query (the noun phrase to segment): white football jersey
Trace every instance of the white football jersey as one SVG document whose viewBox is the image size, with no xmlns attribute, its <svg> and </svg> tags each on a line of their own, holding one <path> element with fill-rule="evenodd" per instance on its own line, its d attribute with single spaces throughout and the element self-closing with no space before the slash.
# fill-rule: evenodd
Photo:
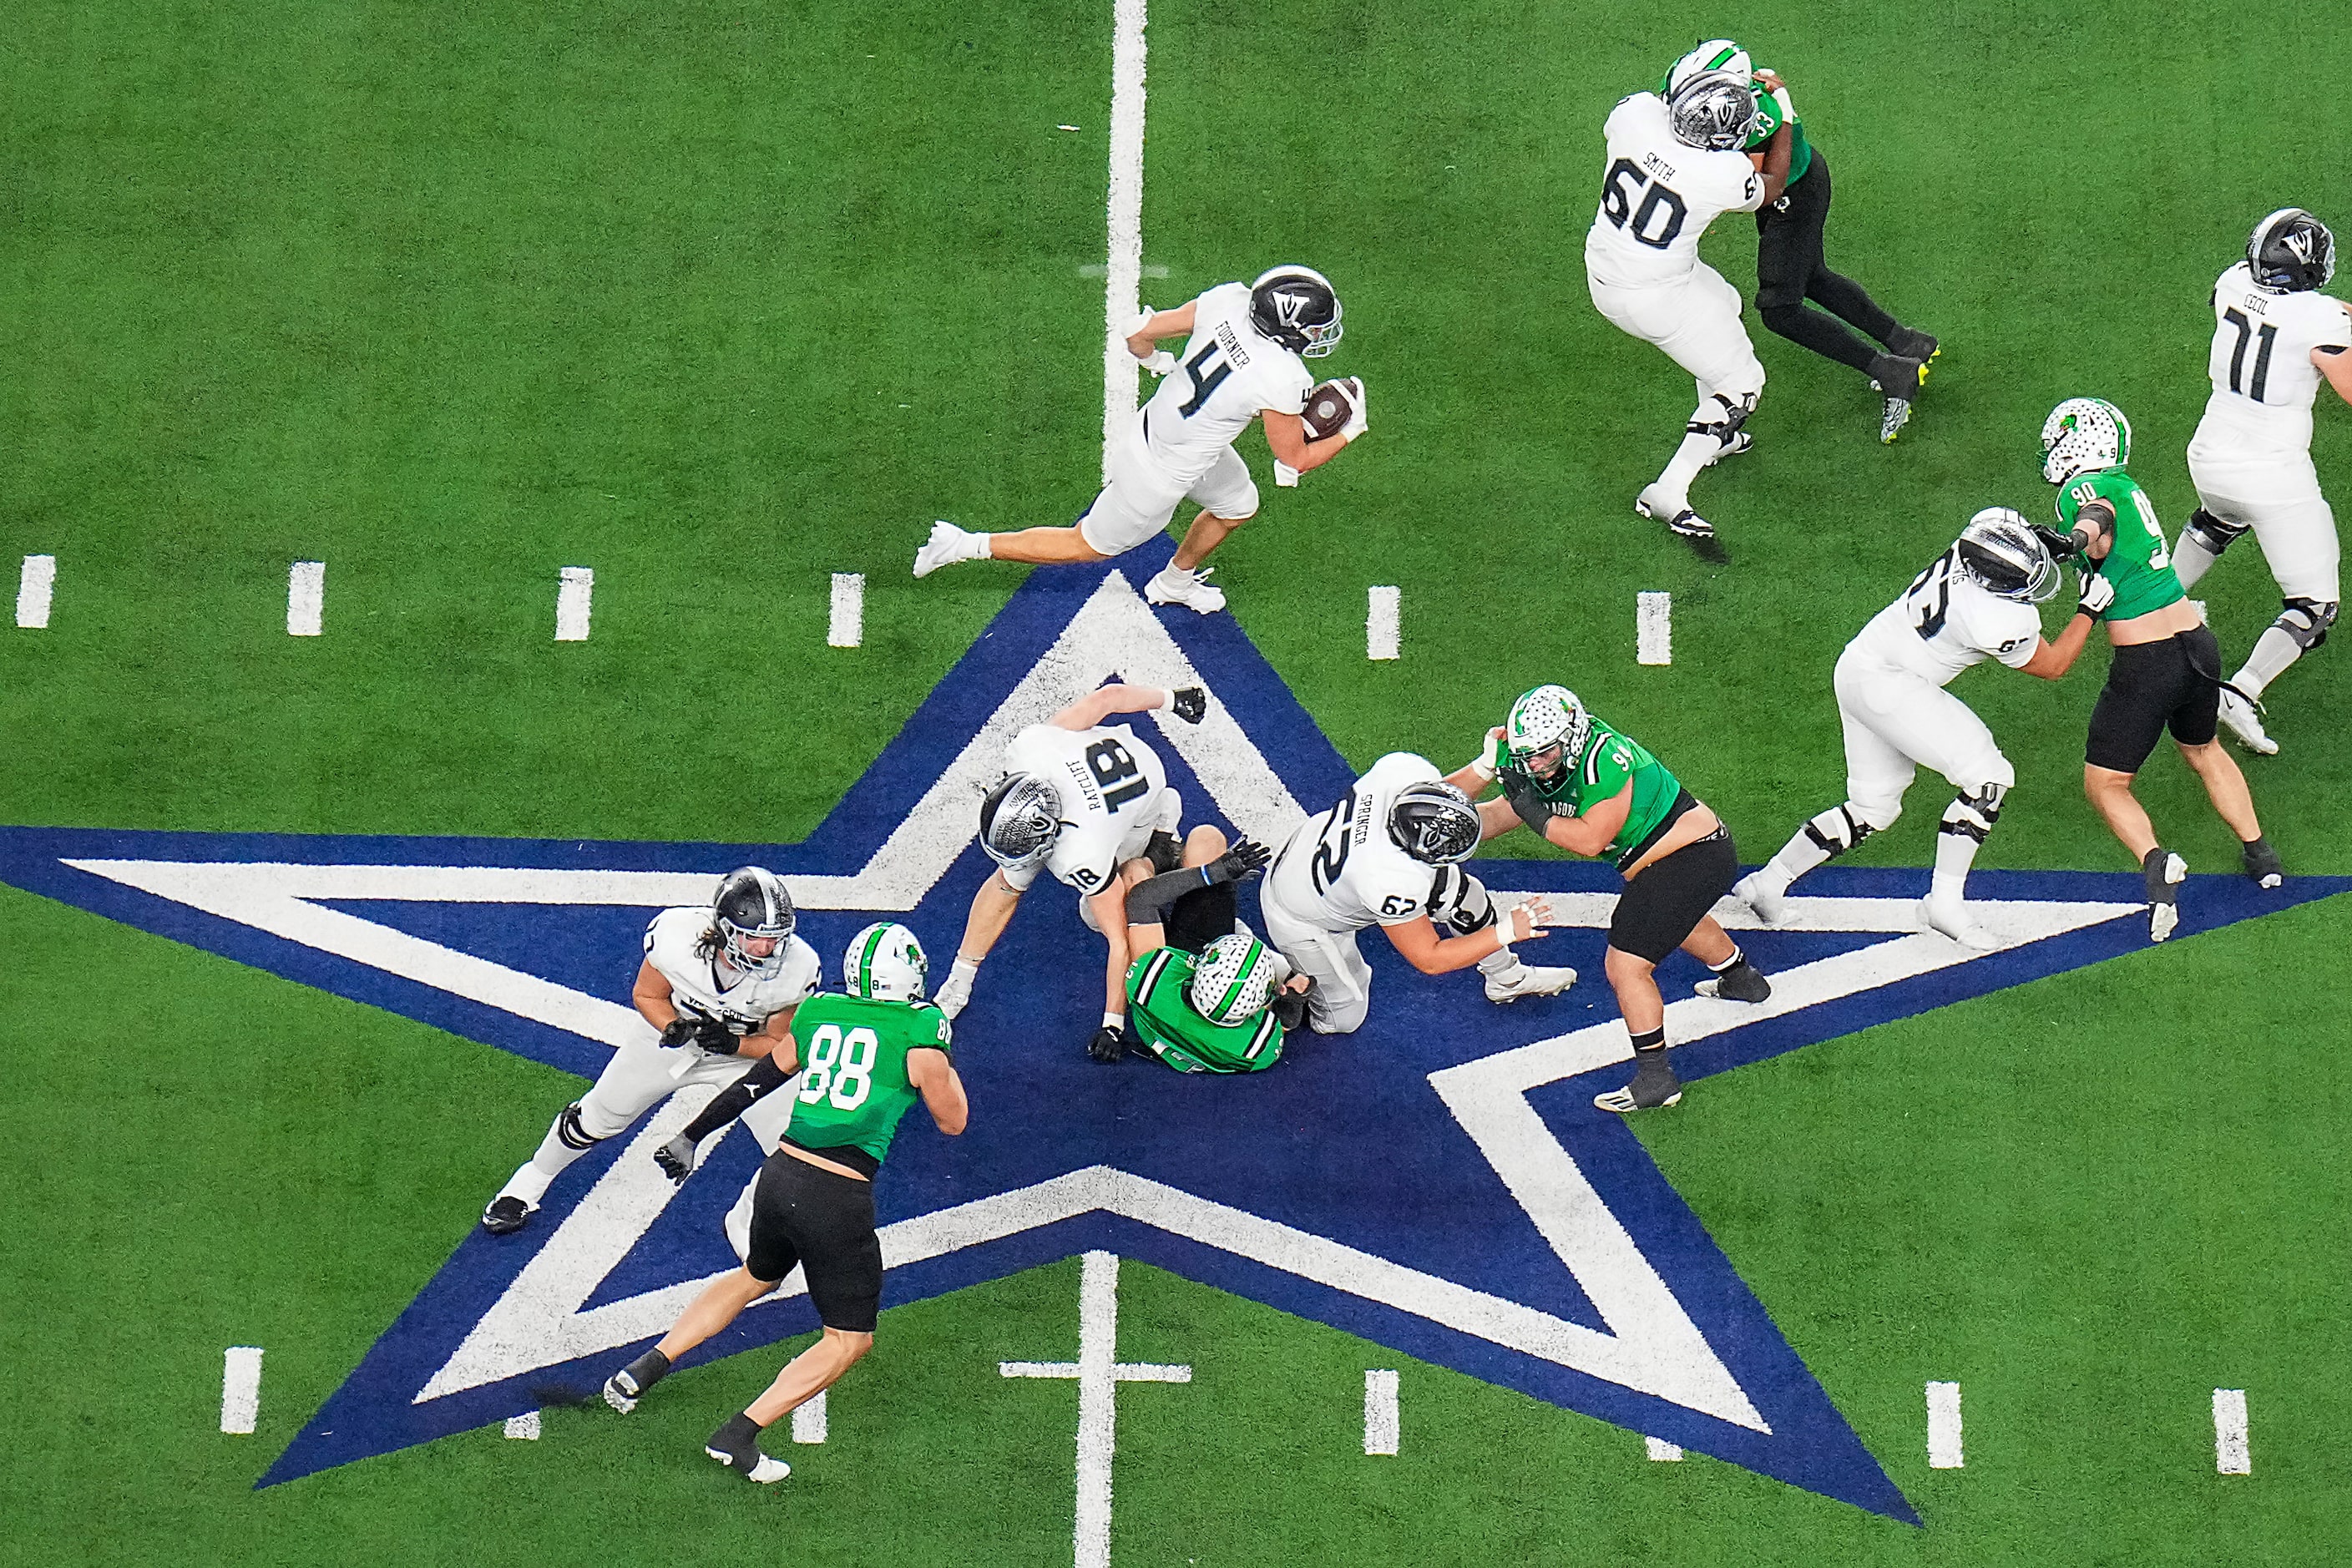
<svg viewBox="0 0 2352 1568">
<path fill-rule="evenodd" d="M 2317 292 L 2272 293 L 2256 287 L 2250 266 L 2242 260 L 2218 279 L 2210 300 L 2217 324 L 2209 356 L 2209 375 L 2213 389 L 2189 449 L 2192 460 L 2226 462 L 2307 454 L 2313 428 L 2313 404 L 2324 378 L 2310 360 L 2315 348 L 2352 346 L 2352 321 L 2342 300 Z"/>
<path fill-rule="evenodd" d="M 646 960 L 669 981 L 677 1009 L 727 1022 L 738 1034 L 757 1032 L 772 1015 L 793 1008 L 816 990 L 821 979 L 821 961 L 813 947 L 796 934 L 786 937 L 783 968 L 773 980 L 738 976 L 718 953 L 704 953 L 699 944 L 714 923 L 714 910 L 708 905 L 676 907 L 660 912 L 647 926 L 644 940 Z"/>
<path fill-rule="evenodd" d="M 1044 865 L 1058 879 L 1086 896 L 1107 887 L 1119 864 L 1142 853 L 1154 828 L 1174 832 L 1178 805 L 1158 754 L 1126 725 L 1098 726 L 1080 732 L 1041 722 L 1023 730 L 1006 748 L 1005 769 L 1050 780 L 1059 794 L 1062 827 Z M 1036 866 L 1002 874 L 1015 890 L 1025 890 L 1035 879 Z"/>
<path fill-rule="evenodd" d="M 1424 915 L 1437 868 L 1410 856 L 1391 838 L 1387 820 L 1396 796 L 1406 785 L 1440 780 L 1444 775 L 1428 760 L 1411 752 L 1393 752 L 1381 758 L 1328 812 L 1308 818 L 1295 830 L 1268 872 L 1262 895 L 1295 920 L 1325 932 L 1344 933 L 1373 925 L 1400 925 Z"/>
<path fill-rule="evenodd" d="M 1900 597 L 1875 616 L 1849 644 L 1850 650 L 1943 687 L 1969 668 L 1990 658 L 2012 668 L 2021 668 L 2032 658 L 2042 634 L 2038 607 L 1990 593 L 1960 568 L 1949 550 L 1916 578 Z"/>
<path fill-rule="evenodd" d="M 1692 148 L 1672 135 L 1664 100 L 1644 91 L 1622 100 L 1605 121 L 1606 162 L 1601 205 L 1585 243 L 1585 264 L 1591 280 L 1617 288 L 1675 284 L 1688 277 L 1696 264 L 1698 238 L 1723 211 L 1753 212 L 1763 205 L 1765 184 L 1745 153 Z"/>
<path fill-rule="evenodd" d="M 1262 409 L 1294 415 L 1302 411 L 1315 379 L 1299 355 L 1259 333 L 1249 320 L 1250 289 L 1235 281 L 1213 288 L 1196 299 L 1195 328 L 1179 358 L 1178 368 L 1161 379 L 1156 392 L 1139 413 L 1147 451 L 1181 489 L 1202 479 Z"/>
</svg>

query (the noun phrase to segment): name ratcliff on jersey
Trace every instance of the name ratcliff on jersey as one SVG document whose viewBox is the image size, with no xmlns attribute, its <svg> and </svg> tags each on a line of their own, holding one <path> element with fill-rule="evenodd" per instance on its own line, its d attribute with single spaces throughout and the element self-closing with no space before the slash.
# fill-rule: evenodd
<svg viewBox="0 0 2352 1568">
<path fill-rule="evenodd" d="M 1402 924 L 1424 915 L 1436 868 L 1406 854 L 1390 836 L 1387 818 L 1397 794 L 1408 785 L 1444 777 L 1432 763 L 1411 752 L 1384 755 L 1328 812 L 1309 818 L 1294 831 L 1268 872 L 1262 895 L 1299 922 L 1336 935 L 1370 926 Z"/>
<path fill-rule="evenodd" d="M 737 1034 L 755 1033 L 774 1015 L 794 1007 L 815 990 L 821 976 L 821 962 L 814 949 L 797 934 L 785 938 L 785 959 L 780 974 L 772 979 L 733 977 L 731 984 L 722 981 L 732 973 L 715 951 L 702 952 L 701 940 L 714 923 L 713 909 L 705 905 L 673 908 L 660 912 L 647 926 L 644 940 L 645 959 L 671 984 L 674 1007 L 724 1022 Z"/>
<path fill-rule="evenodd" d="M 1122 861 L 1142 854 L 1153 829 L 1175 830 L 1177 806 L 1160 757 L 1124 724 L 1075 731 L 1049 724 L 1036 724 L 1023 730 L 1006 748 L 1006 769 L 1050 780 L 1061 797 L 1061 830 L 1044 865 L 1057 879 L 1087 895 L 1102 890 Z M 1003 873 L 1008 884 L 1023 891 L 1034 880 L 1035 867 Z"/>
<path fill-rule="evenodd" d="M 1874 616 L 1848 645 L 1849 651 L 1943 688 L 1966 669 L 1989 658 L 2014 668 L 2030 662 L 2042 635 L 2040 616 L 2034 605 L 1998 596 L 1983 587 L 1958 564 L 1956 547 L 1937 558 L 1897 599 Z"/>
<path fill-rule="evenodd" d="M 1315 379 L 1298 354 L 1259 334 L 1249 320 L 1250 289 L 1236 281 L 1214 287 L 1197 298 L 1194 331 L 1185 345 L 1177 369 L 1160 380 L 1158 389 L 1139 413 L 1147 452 L 1180 488 L 1187 488 L 1208 473 L 1219 456 L 1264 409 L 1294 415 L 1301 412 Z"/>
<path fill-rule="evenodd" d="M 1622 288 L 1676 284 L 1690 275 L 1697 262 L 1697 242 L 1711 222 L 1725 211 L 1752 212 L 1763 204 L 1765 184 L 1745 153 L 1689 147 L 1672 135 L 1664 100 L 1644 91 L 1621 100 L 1605 121 L 1606 163 L 1600 209 L 1587 236 L 1584 261 L 1591 281 Z"/>
<path fill-rule="evenodd" d="M 2192 461 L 2222 463 L 2306 455 L 2312 438 L 2314 399 L 2323 378 L 2310 358 L 2315 349 L 2352 347 L 2352 321 L 2342 300 L 2314 291 L 2276 294 L 2257 288 L 2248 264 L 2241 261 L 2221 274 L 2210 299 L 2217 324 L 2209 356 L 2209 375 L 2213 389 L 2189 448 Z"/>
</svg>

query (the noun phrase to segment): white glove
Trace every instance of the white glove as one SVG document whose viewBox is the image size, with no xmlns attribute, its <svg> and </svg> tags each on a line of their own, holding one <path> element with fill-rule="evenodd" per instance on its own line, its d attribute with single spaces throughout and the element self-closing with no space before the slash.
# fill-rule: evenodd
<svg viewBox="0 0 2352 1568">
<path fill-rule="evenodd" d="M 1164 376 L 1173 372 L 1177 367 L 1179 362 L 1171 352 L 1165 350 L 1156 350 L 1140 362 L 1143 368 L 1157 376 Z"/>
<path fill-rule="evenodd" d="M 1289 466 L 1277 458 L 1274 461 L 1275 482 L 1278 488 L 1297 488 L 1301 477 L 1299 470 Z"/>
<path fill-rule="evenodd" d="M 1469 764 L 1475 773 L 1485 781 L 1491 783 L 1498 774 L 1503 731 L 1500 726 L 1488 730 L 1480 755 Z"/>
<path fill-rule="evenodd" d="M 950 975 L 933 1000 L 944 1015 L 952 1021 L 970 1002 L 973 981 L 978 972 L 978 964 L 959 956 L 952 964 Z"/>
<path fill-rule="evenodd" d="M 2104 613 L 2116 600 L 2115 584 L 2102 574 L 2084 572 L 2080 574 L 2081 608 L 2095 616 Z"/>
<path fill-rule="evenodd" d="M 1365 389 L 1360 377 L 1349 377 L 1341 383 L 1349 391 L 1353 410 L 1350 417 L 1339 433 L 1351 441 L 1368 431 L 1368 410 Z"/>
</svg>

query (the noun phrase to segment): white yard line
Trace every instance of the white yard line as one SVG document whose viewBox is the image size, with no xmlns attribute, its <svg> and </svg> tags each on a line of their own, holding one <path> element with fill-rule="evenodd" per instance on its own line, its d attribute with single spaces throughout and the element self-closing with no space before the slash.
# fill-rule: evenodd
<svg viewBox="0 0 2352 1568">
<path fill-rule="evenodd" d="M 229 1347 L 225 1352 L 220 1432 L 230 1435 L 251 1435 L 257 1428 L 263 1351 L 260 1347 Z"/>
<path fill-rule="evenodd" d="M 323 562 L 298 561 L 291 564 L 289 571 L 286 622 L 287 635 L 297 637 L 320 637 L 322 630 L 325 567 Z"/>
<path fill-rule="evenodd" d="M 2245 1391 L 2216 1388 L 2212 1394 L 2212 1414 L 2215 1434 L 2215 1461 L 2217 1473 L 2227 1475 L 2251 1475 L 2250 1430 Z"/>
<path fill-rule="evenodd" d="M 831 596 L 827 644 L 831 647 L 852 648 L 861 646 L 863 637 L 863 605 L 865 579 L 862 574 L 834 573 L 831 579 Z"/>
<path fill-rule="evenodd" d="M 1671 597 L 1668 592 L 1643 591 L 1637 594 L 1637 663 L 1645 666 L 1668 666 L 1672 661 Z"/>
<path fill-rule="evenodd" d="M 1399 1374 L 1396 1370 L 1367 1370 L 1364 1375 L 1364 1418 L 1363 1452 L 1368 1456 L 1397 1456 L 1400 1443 Z"/>
<path fill-rule="evenodd" d="M 503 1425 L 503 1435 L 507 1439 L 534 1441 L 541 1437 L 541 1417 L 540 1410 L 533 1410 L 508 1418 Z"/>
<path fill-rule="evenodd" d="M 26 629 L 45 629 L 48 626 L 56 572 L 56 557 L 49 554 L 28 554 L 23 559 L 16 613 L 16 626 Z"/>
<path fill-rule="evenodd" d="M 826 1441 L 828 1434 L 828 1411 L 826 1392 L 821 1391 L 792 1411 L 791 1437 L 795 1444 L 820 1445 Z"/>
<path fill-rule="evenodd" d="M 1684 1458 L 1684 1451 L 1678 1445 L 1655 1437 L 1644 1436 L 1645 1457 L 1653 1462 L 1681 1462 Z"/>
<path fill-rule="evenodd" d="M 1931 1468 L 1952 1469 L 1965 1468 L 1960 1386 L 1957 1382 L 1930 1382 L 1925 1384 L 1928 1462 Z"/>
<path fill-rule="evenodd" d="M 1124 331 L 1139 309 L 1147 20 L 1145 0 L 1114 0 L 1113 79 L 1110 115 L 1105 283 L 1104 407 L 1102 477 L 1108 483 L 1111 449 L 1136 409 L 1139 364 L 1123 344 Z"/>
<path fill-rule="evenodd" d="M 555 639 L 561 641 L 584 641 L 589 637 L 593 605 L 593 571 L 589 567 L 567 566 L 561 569 L 557 609 Z"/>
<path fill-rule="evenodd" d="M 1367 658 L 1373 661 L 1395 660 L 1401 658 L 1401 588 L 1393 585 L 1375 585 L 1369 588 L 1366 630 Z"/>
</svg>

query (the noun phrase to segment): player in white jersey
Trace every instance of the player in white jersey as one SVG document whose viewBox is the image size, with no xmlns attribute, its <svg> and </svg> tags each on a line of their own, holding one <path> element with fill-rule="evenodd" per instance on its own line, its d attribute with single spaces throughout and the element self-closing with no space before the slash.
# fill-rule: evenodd
<svg viewBox="0 0 2352 1568">
<path fill-rule="evenodd" d="M 619 1134 L 655 1104 L 688 1084 L 730 1085 L 784 1039 L 793 1010 L 818 987 L 821 963 L 813 948 L 794 933 L 796 912 L 782 880 L 764 868 L 746 866 L 723 878 L 712 905 L 678 907 L 661 911 L 648 925 L 632 998 L 646 1026 L 621 1046 L 587 1094 L 562 1110 L 530 1160 L 521 1165 L 484 1211 L 482 1226 L 495 1235 L 523 1229 L 555 1177 L 593 1145 Z M 745 1118 L 764 1148 L 772 1150 L 790 1114 L 789 1095 L 773 1097 Z"/>
<path fill-rule="evenodd" d="M 992 559 L 1045 563 L 1108 561 L 1161 533 L 1187 498 L 1201 508 L 1169 565 L 1145 585 L 1152 604 L 1181 604 L 1206 615 L 1224 607 L 1223 591 L 1204 582 L 1203 561 L 1228 534 L 1258 511 L 1258 490 L 1234 443 L 1253 420 L 1262 420 L 1281 483 L 1328 461 L 1369 427 L 1360 381 L 1350 381 L 1352 415 L 1340 431 L 1310 440 L 1300 417 L 1316 381 L 1303 361 L 1328 355 L 1342 337 L 1341 307 L 1328 281 L 1310 268 L 1288 265 L 1270 269 L 1252 284 L 1223 283 L 1174 310 L 1148 311 L 1130 326 L 1127 350 L 1164 379 L 1111 447 L 1107 483 L 1076 524 L 991 534 L 937 521 L 913 568 L 917 578 L 957 562 Z M 1181 359 L 1158 349 L 1160 340 L 1185 337 Z"/>
<path fill-rule="evenodd" d="M 1499 911 L 1478 879 L 1460 868 L 1487 832 L 1481 812 L 1465 792 L 1492 781 L 1472 764 L 1443 778 L 1433 763 L 1411 752 L 1383 756 L 1331 809 L 1299 825 L 1276 857 L 1260 892 L 1268 939 L 1296 970 L 1312 977 L 1307 1021 L 1317 1032 L 1345 1034 L 1360 1027 L 1368 1013 L 1371 973 L 1357 944 L 1356 931 L 1377 924 L 1408 963 L 1432 975 L 1475 965 L 1484 973 L 1486 997 L 1497 1003 L 1560 993 L 1575 983 L 1574 969 L 1530 967 L 1516 957 L 1511 943 L 1543 936 L 1550 908 L 1541 898 Z"/>
<path fill-rule="evenodd" d="M 2057 590 L 2061 575 L 2045 539 L 2014 510 L 1990 507 L 1974 515 L 1958 540 L 1851 641 L 1836 663 L 1833 684 L 1843 723 L 1847 771 L 1847 800 L 1809 820 L 1765 866 L 1738 882 L 1733 891 L 1769 924 L 1787 918 L 1783 898 L 1793 879 L 1895 823 L 1919 764 L 1941 773 L 1959 792 L 1940 820 L 1931 891 L 1921 911 L 1927 927 L 1973 948 L 1990 947 L 1963 900 L 1967 874 L 2015 781 L 2013 768 L 1979 717 L 1945 688 L 1964 670 L 1988 658 L 2053 681 L 2067 673 L 2095 625 L 2095 603 L 2074 615 L 2055 644 L 2043 639 L 2038 608 Z M 2112 596 L 2112 585 L 2095 575 L 2085 581 L 2090 595 Z"/>
<path fill-rule="evenodd" d="M 2316 291 L 2333 277 L 2333 235 L 2308 212 L 2292 207 L 2266 216 L 2249 238 L 2246 258 L 2220 276 L 2210 299 L 2217 324 L 2208 361 L 2212 391 L 2187 454 L 2200 500 L 2173 552 L 2173 566 L 2184 588 L 2192 588 L 2218 556 L 2251 528 L 2284 596 L 2284 611 L 2257 640 L 2246 662 L 2220 694 L 2220 718 L 2252 751 L 2276 753 L 2256 708 L 2267 688 L 2303 655 L 2325 643 L 2340 603 L 2338 537 L 2310 455 L 2314 403 L 2322 380 L 2352 402 L 2352 306 Z"/>
<path fill-rule="evenodd" d="M 1689 505 L 1688 488 L 1702 468 L 1752 444 L 1740 427 L 1752 412 L 1767 378 L 1741 321 L 1738 291 L 1696 255 L 1698 240 L 1713 219 L 1727 211 L 1751 212 L 1780 196 L 1787 186 L 1792 142 L 1787 122 L 1763 146 L 1760 165 L 1741 150 L 1759 121 L 1755 88 L 1745 72 L 1701 70 L 1674 85 L 1671 100 L 1645 91 L 1622 100 L 1605 121 L 1606 163 L 1600 208 L 1585 241 L 1585 263 L 1591 297 L 1601 314 L 1630 334 L 1656 345 L 1695 377 L 1698 400 L 1679 447 L 1657 479 L 1640 492 L 1635 510 L 1693 540 L 1712 541 L 1715 530 Z"/>
<path fill-rule="evenodd" d="M 1118 715 L 1162 710 L 1196 725 L 1207 712 L 1204 690 L 1108 685 L 1089 693 L 1042 723 L 1024 729 L 1006 748 L 1004 777 L 987 794 L 980 812 L 980 842 L 997 867 L 975 892 L 957 957 L 936 1001 L 951 1020 L 968 1005 L 978 969 L 1001 937 L 1022 897 L 1043 869 L 1076 892 L 1081 919 L 1108 943 L 1105 1014 L 1088 1049 L 1101 1059 L 1118 1060 L 1122 1049 L 1129 952 L 1122 869 L 1140 858 L 1159 873 L 1178 868 L 1181 803 L 1157 753 L 1127 726 L 1104 722 Z"/>
</svg>

